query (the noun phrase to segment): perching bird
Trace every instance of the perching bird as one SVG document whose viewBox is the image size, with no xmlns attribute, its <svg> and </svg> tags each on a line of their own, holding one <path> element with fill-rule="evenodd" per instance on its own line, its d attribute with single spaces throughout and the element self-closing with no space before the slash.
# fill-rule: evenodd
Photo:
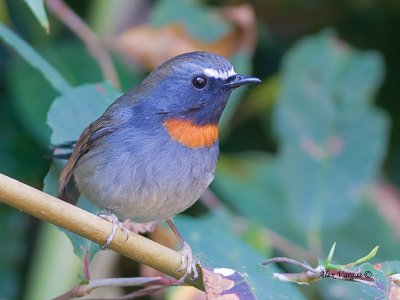
<svg viewBox="0 0 400 300">
<path fill-rule="evenodd" d="M 260 79 L 237 75 L 230 62 L 218 55 L 206 52 L 191 52 L 174 57 L 161 65 L 146 77 L 138 87 L 123 95 L 110 105 L 103 115 L 84 130 L 76 144 L 70 157 L 61 174 L 59 182 L 58 197 L 71 203 L 77 203 L 80 193 L 100 208 L 109 211 L 113 222 L 113 231 L 106 243 L 110 242 L 118 226 L 118 220 L 129 219 L 137 223 L 166 220 L 183 244 L 184 256 L 182 267 L 187 269 L 184 277 L 193 271 L 191 250 L 175 228 L 170 218 L 192 206 L 199 198 L 213 179 L 219 152 L 218 135 L 218 123 L 232 90 L 244 84 L 259 83 Z"/>
</svg>

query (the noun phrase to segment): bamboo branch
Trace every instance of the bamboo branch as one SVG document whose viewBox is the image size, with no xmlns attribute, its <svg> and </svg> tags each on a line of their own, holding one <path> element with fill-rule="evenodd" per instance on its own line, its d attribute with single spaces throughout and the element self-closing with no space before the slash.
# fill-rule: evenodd
<svg viewBox="0 0 400 300">
<path fill-rule="evenodd" d="M 117 74 L 111 59 L 109 55 L 100 42 L 96 35 L 78 15 L 61 0 L 46 0 L 46 3 L 49 10 L 56 16 L 80 38 L 86 46 L 89 52 L 97 61 L 102 71 L 103 75 L 114 87 L 119 88 L 120 86 Z"/>
<path fill-rule="evenodd" d="M 96 243 L 103 244 L 111 232 L 112 224 L 109 222 L 97 216 L 36 189 L 0 173 L 0 201 L 6 204 L 40 219 L 57 225 L 86 238 Z M 181 254 L 140 235 L 130 232 L 128 240 L 126 240 L 126 235 L 122 230 L 118 230 L 108 248 L 113 250 L 131 259 L 149 266 L 177 279 L 182 278 L 184 271 L 177 272 L 181 265 Z M 200 289 L 204 290 L 201 275 L 198 279 L 189 278 L 185 282 Z"/>
</svg>

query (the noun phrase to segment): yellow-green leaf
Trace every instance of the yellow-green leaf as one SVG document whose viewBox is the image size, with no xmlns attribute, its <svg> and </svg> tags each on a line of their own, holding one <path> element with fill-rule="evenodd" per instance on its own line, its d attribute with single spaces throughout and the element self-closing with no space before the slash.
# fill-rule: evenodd
<svg viewBox="0 0 400 300">
<path fill-rule="evenodd" d="M 48 20 L 44 6 L 44 4 L 43 0 L 24 0 L 25 2 L 29 7 L 39 22 L 46 31 L 48 33 L 50 29 Z"/>
</svg>

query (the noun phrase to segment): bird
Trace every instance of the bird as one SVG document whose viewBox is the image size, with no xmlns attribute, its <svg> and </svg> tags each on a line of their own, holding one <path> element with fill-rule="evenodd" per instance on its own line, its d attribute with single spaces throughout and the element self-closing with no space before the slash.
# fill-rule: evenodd
<svg viewBox="0 0 400 300">
<path fill-rule="evenodd" d="M 104 246 L 110 243 L 118 227 L 126 231 L 120 220 L 131 220 L 138 223 L 166 221 L 182 244 L 182 266 L 179 271 L 185 270 L 184 274 L 179 280 L 180 284 L 191 273 L 197 276 L 191 249 L 171 220 L 173 216 L 184 211 L 195 203 L 213 180 L 219 154 L 218 123 L 232 91 L 243 85 L 259 83 L 260 79 L 255 77 L 238 75 L 229 61 L 223 57 L 213 53 L 196 51 L 178 55 L 165 62 L 149 74 L 137 87 L 126 93 L 113 102 L 100 117 L 87 127 L 76 142 L 71 143 L 73 150 L 60 175 L 57 197 L 75 205 L 81 193 L 98 207 L 108 212 L 106 218 L 113 223 L 113 229 Z"/>
</svg>

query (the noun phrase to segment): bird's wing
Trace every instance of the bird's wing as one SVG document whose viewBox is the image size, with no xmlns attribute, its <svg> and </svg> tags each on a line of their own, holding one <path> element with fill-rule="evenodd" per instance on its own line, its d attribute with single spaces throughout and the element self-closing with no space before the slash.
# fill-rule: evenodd
<svg viewBox="0 0 400 300">
<path fill-rule="evenodd" d="M 89 152 L 91 147 L 96 142 L 115 131 L 116 127 L 112 125 L 110 118 L 104 115 L 90 125 L 84 130 L 76 144 L 70 157 L 61 173 L 59 180 L 59 186 L 57 194 L 58 198 L 63 200 L 72 204 L 76 204 L 80 194 L 75 182 L 73 174 L 79 161 L 85 154 Z"/>
</svg>

